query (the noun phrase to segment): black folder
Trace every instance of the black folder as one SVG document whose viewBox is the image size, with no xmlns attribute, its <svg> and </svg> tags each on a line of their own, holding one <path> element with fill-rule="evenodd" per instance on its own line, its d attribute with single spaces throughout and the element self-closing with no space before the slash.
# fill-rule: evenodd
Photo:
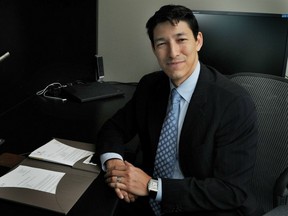
<svg viewBox="0 0 288 216">
<path fill-rule="evenodd" d="M 100 173 L 100 167 L 96 165 L 84 164 L 83 161 L 87 158 L 84 158 L 77 162 L 73 167 L 50 162 L 32 159 L 28 157 L 20 164 L 26 166 L 54 171 L 64 172 L 65 174 L 57 186 L 56 194 L 47 193 L 42 191 L 29 189 L 25 188 L 9 187 L 0 187 L 0 199 L 4 199 L 40 208 L 46 209 L 60 213 L 64 214 L 66 215 L 75 204 L 78 200 Z M 94 145 L 92 144 L 69 140 L 61 139 L 56 139 L 59 141 L 67 145 L 77 148 L 92 151 L 94 151 Z"/>
<path fill-rule="evenodd" d="M 117 96 L 124 95 L 124 92 L 116 87 L 109 83 L 101 82 L 91 82 L 89 83 L 79 84 L 71 86 L 66 86 L 68 87 L 63 88 L 64 93 L 67 97 L 75 100 L 78 102 L 86 102 L 99 99 L 113 97 Z"/>
</svg>

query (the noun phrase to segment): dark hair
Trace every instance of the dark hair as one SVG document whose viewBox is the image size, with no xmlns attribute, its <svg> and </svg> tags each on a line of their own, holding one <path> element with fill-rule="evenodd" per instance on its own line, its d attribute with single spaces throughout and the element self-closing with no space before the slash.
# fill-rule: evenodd
<svg viewBox="0 0 288 216">
<path fill-rule="evenodd" d="M 199 28 L 197 20 L 193 13 L 189 8 L 179 5 L 166 5 L 162 7 L 157 11 L 155 13 L 147 22 L 146 25 L 147 32 L 150 40 L 154 47 L 153 32 L 157 24 L 168 21 L 173 25 L 175 25 L 180 22 L 178 21 L 186 21 L 192 31 L 195 39 L 197 39 L 198 31 L 199 33 Z"/>
</svg>

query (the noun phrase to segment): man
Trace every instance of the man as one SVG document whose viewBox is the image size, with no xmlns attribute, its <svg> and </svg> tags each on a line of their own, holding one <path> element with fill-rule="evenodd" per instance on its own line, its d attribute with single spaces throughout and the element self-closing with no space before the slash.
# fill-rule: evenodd
<svg viewBox="0 0 288 216">
<path fill-rule="evenodd" d="M 252 176 L 257 145 L 257 134 L 256 113 L 254 105 L 248 94 L 240 87 L 233 83 L 214 69 L 199 62 L 198 53 L 203 43 L 203 37 L 198 28 L 198 24 L 191 10 L 179 5 L 167 5 L 160 8 L 148 21 L 146 25 L 153 51 L 163 71 L 147 74 L 141 79 L 131 100 L 110 119 L 103 126 L 98 135 L 97 148 L 97 155 L 106 174 L 105 179 L 108 185 L 114 189 L 117 195 L 127 207 L 123 214 L 129 215 L 128 211 L 135 212 L 129 214 L 153 215 L 160 211 L 164 214 L 171 215 L 211 215 L 232 216 L 241 215 L 258 216 L 262 213 L 248 188 L 249 181 Z M 167 112 L 167 108 L 171 103 L 169 99 L 171 89 L 175 89 L 180 97 L 180 109 L 176 127 L 177 135 L 175 147 L 171 148 L 176 152 L 173 157 L 176 161 L 170 158 L 166 159 L 167 164 L 173 161 L 172 174 L 168 177 L 156 171 L 158 166 L 155 157 L 159 155 L 161 129 Z M 141 166 L 137 167 L 125 160 L 125 146 L 135 135 L 139 136 L 143 160 Z M 161 204 L 156 210 L 155 203 Z"/>
</svg>

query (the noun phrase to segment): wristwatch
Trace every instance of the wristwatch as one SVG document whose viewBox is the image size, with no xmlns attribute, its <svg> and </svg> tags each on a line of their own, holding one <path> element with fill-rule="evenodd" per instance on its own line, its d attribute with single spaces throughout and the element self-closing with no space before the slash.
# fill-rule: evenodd
<svg viewBox="0 0 288 216">
<path fill-rule="evenodd" d="M 148 192 L 150 197 L 154 199 L 155 199 L 158 191 L 158 180 L 156 179 L 151 178 L 148 183 Z"/>
</svg>

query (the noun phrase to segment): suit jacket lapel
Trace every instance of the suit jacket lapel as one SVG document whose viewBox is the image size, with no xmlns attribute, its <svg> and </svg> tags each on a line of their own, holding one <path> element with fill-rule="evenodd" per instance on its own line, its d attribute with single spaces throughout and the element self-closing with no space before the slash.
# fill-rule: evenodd
<svg viewBox="0 0 288 216">
<path fill-rule="evenodd" d="M 187 164 L 187 160 L 192 157 L 193 153 L 193 149 L 195 145 L 198 145 L 201 139 L 201 133 L 206 124 L 205 115 L 207 107 L 207 90 L 208 92 L 207 83 L 209 72 L 205 68 L 201 67 L 201 69 L 198 81 L 192 97 L 189 105 L 187 111 L 183 124 L 179 142 L 179 152 L 180 166 L 184 175 L 188 175 L 190 170 L 189 165 L 189 161 Z"/>
<path fill-rule="evenodd" d="M 153 152 L 154 155 L 156 152 L 157 147 L 161 130 L 162 126 L 166 113 L 168 101 L 170 90 L 169 82 L 168 78 L 160 81 L 158 86 L 156 86 L 155 91 L 153 95 L 151 95 L 151 101 L 150 99 L 151 104 L 149 106 L 149 111 L 148 115 L 149 117 L 148 121 L 149 129 L 149 133 L 151 136 L 151 140 Z"/>
<path fill-rule="evenodd" d="M 199 79 L 193 95 L 189 104 L 185 118 L 182 128 L 181 137 L 186 134 L 186 133 L 191 134 L 191 130 L 195 129 L 194 128 L 199 126 L 199 123 L 201 119 L 205 116 L 205 107 L 204 107 L 207 101 L 206 88 L 205 84 L 201 81 L 201 77 L 199 77 Z"/>
</svg>

